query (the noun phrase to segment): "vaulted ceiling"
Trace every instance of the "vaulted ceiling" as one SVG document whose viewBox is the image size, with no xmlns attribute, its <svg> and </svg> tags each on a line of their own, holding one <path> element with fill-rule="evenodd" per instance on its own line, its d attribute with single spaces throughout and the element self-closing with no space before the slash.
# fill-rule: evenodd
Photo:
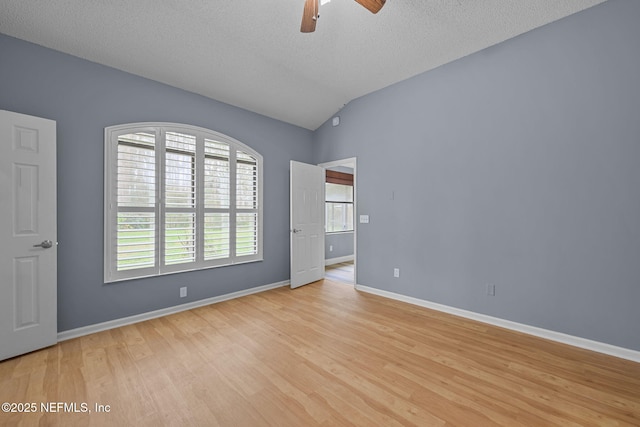
<svg viewBox="0 0 640 427">
<path fill-rule="evenodd" d="M 389 0 L 378 14 L 372 14 L 353 0 L 334 0 L 321 6 L 316 32 L 307 34 L 299 32 L 304 0 L 1 0 L 0 5 L 0 32 L 99 63 L 158 81 L 308 129 L 314 130 L 352 100 L 597 4 L 605 0 Z"/>
</svg>

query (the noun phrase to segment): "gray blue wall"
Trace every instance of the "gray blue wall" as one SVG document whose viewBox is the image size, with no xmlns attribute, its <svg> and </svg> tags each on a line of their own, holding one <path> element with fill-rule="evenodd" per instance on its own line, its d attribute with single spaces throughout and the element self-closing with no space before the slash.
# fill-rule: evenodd
<svg viewBox="0 0 640 427">
<path fill-rule="evenodd" d="M 370 224 L 358 224 L 357 278 L 359 284 L 640 351 L 640 83 L 640 2 L 633 0 L 613 0 L 349 103 L 340 113 L 342 123 L 337 128 L 326 122 L 314 135 L 315 162 L 358 157 L 358 214 L 370 214 Z M 496 296 L 487 296 L 487 283 L 496 285 Z M 393 267 L 401 268 L 401 278 L 393 279 Z"/>
<path fill-rule="evenodd" d="M 0 35 L 0 108 L 57 120 L 58 214 L 59 258 L 58 271 L 58 326 L 62 331 L 254 287 L 289 280 L 289 160 L 312 161 L 311 132 L 187 92 L 8 37 Z M 254 263 L 103 285 L 103 130 L 108 125 L 145 121 L 164 121 L 191 124 L 219 131 L 241 141 L 261 153 L 264 159 L 264 262 Z M 178 289 L 182 286 L 188 286 L 188 297 L 180 299 Z"/>
<path fill-rule="evenodd" d="M 348 257 L 354 255 L 354 236 L 353 232 L 343 232 L 339 233 L 329 233 L 325 235 L 325 260 L 330 260 L 336 258 Z"/>
</svg>

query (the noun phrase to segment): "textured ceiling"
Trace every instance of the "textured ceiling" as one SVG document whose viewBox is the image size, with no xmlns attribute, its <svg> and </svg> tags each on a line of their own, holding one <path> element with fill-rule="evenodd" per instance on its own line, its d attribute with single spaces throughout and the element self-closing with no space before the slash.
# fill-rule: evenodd
<svg viewBox="0 0 640 427">
<path fill-rule="evenodd" d="M 0 32 L 99 63 L 165 83 L 283 121 L 314 130 L 351 100 L 605 1 L 599 0 L 390 0 L 376 16 L 352 0 L 334 0 L 322 6 L 316 32 L 307 35 L 299 32 L 304 0 L 0 0 Z"/>
</svg>

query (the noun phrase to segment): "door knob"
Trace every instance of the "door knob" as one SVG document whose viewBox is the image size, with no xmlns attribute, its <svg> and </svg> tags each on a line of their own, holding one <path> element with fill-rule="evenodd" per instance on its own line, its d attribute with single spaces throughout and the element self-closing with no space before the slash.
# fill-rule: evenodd
<svg viewBox="0 0 640 427">
<path fill-rule="evenodd" d="M 41 247 L 45 249 L 50 248 L 53 246 L 53 242 L 50 240 L 45 240 L 39 244 L 33 245 L 35 247 Z"/>
<path fill-rule="evenodd" d="M 292 229 L 293 234 L 294 233 L 298 233 L 303 231 L 300 229 L 294 229 L 296 228 Z"/>
</svg>

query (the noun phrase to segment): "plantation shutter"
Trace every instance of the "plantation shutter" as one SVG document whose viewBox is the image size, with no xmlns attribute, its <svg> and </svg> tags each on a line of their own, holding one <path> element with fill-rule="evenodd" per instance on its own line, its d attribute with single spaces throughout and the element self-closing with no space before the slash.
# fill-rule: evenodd
<svg viewBox="0 0 640 427">
<path fill-rule="evenodd" d="M 230 215 L 229 211 L 231 195 L 230 176 L 231 171 L 230 164 L 230 149 L 228 143 L 205 139 L 204 152 L 204 260 L 211 260 L 228 258 L 230 254 Z"/>
<path fill-rule="evenodd" d="M 114 126 L 105 130 L 105 282 L 262 260 L 262 205 L 261 201 L 262 157 L 239 141 L 206 129 L 183 125 L 149 123 Z"/>
<path fill-rule="evenodd" d="M 258 254 L 258 234 L 259 230 L 258 217 L 258 192 L 257 169 L 257 159 L 242 151 L 238 151 L 236 161 L 236 256 L 250 256 Z"/>
<path fill-rule="evenodd" d="M 157 264 L 156 243 L 157 214 L 156 203 L 156 154 L 155 150 L 156 138 L 155 133 L 140 132 L 118 136 L 117 149 L 116 202 L 117 215 L 116 220 L 116 271 L 155 268 Z"/>
<path fill-rule="evenodd" d="M 193 262 L 196 260 L 196 136 L 175 132 L 165 132 L 164 203 L 164 266 Z"/>
</svg>

